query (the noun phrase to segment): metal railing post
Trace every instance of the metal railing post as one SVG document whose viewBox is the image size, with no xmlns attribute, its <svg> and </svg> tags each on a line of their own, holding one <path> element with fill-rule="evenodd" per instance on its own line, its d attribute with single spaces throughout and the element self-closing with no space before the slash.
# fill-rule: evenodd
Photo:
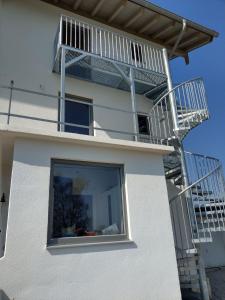
<svg viewBox="0 0 225 300">
<path fill-rule="evenodd" d="M 170 92 L 169 95 L 170 104 L 171 108 L 172 116 L 174 126 L 174 130 L 176 133 L 179 129 L 178 121 L 177 117 L 176 102 L 176 98 L 175 100 L 173 89 L 171 75 L 170 70 L 168 57 L 167 52 L 167 51 L 165 48 L 161 51 L 163 51 L 163 59 L 164 63 L 165 71 L 167 77 L 168 91 Z"/>
<path fill-rule="evenodd" d="M 12 98 L 13 87 L 14 85 L 14 81 L 11 81 L 10 84 L 10 90 L 9 105 L 8 110 L 7 123 L 9 126 L 11 112 Z"/>
<path fill-rule="evenodd" d="M 59 36 L 58 40 L 59 42 L 59 46 L 63 45 L 62 44 L 62 35 L 63 29 L 62 31 L 63 23 L 63 16 L 61 16 L 60 21 Z"/>
<path fill-rule="evenodd" d="M 65 49 L 62 45 L 61 50 L 61 67 L 60 90 L 60 122 L 65 122 Z M 60 131 L 64 131 L 64 129 L 65 125 L 61 123 L 60 126 Z"/>
<path fill-rule="evenodd" d="M 134 137 L 135 141 L 139 140 L 138 139 L 138 128 L 137 126 L 138 122 L 137 118 L 136 101 L 135 87 L 134 78 L 133 70 L 134 69 L 130 68 L 130 72 L 129 76 L 130 80 L 130 87 L 131 97 L 132 107 L 133 119 Z"/>
</svg>

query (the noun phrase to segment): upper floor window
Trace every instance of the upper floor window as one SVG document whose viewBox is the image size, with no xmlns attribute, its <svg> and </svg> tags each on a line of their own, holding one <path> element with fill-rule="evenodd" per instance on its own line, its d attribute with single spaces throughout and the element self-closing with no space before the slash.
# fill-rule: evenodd
<svg viewBox="0 0 225 300">
<path fill-rule="evenodd" d="M 73 47 L 87 52 L 90 51 L 91 47 L 91 36 L 90 30 L 82 25 L 81 25 L 78 21 L 76 25 L 68 20 L 69 21 L 64 20 L 62 24 L 62 43 L 67 46 Z"/>
<path fill-rule="evenodd" d="M 67 125 L 65 125 L 64 130 L 65 132 L 69 132 L 87 135 L 93 135 L 93 106 L 91 105 L 92 101 L 88 99 L 85 99 L 77 97 L 67 94 L 66 97 L 69 100 L 65 100 L 65 118 L 64 116 L 65 123 L 70 123 Z"/>
<path fill-rule="evenodd" d="M 142 63 L 143 61 L 142 50 L 141 46 L 135 43 L 131 43 L 131 51 L 132 59 L 136 62 Z"/>
<path fill-rule="evenodd" d="M 53 243 L 88 242 L 96 242 L 100 241 L 124 239 L 126 234 L 123 192 L 123 183 L 122 167 L 118 165 L 79 162 L 59 161 L 55 160 L 52 165 L 52 173 L 50 194 L 51 199 L 49 217 L 49 238 Z"/>
<path fill-rule="evenodd" d="M 149 136 L 150 135 L 150 131 L 149 118 L 147 115 L 142 114 L 138 114 L 138 122 L 139 134 L 141 135 L 145 135 Z"/>
</svg>

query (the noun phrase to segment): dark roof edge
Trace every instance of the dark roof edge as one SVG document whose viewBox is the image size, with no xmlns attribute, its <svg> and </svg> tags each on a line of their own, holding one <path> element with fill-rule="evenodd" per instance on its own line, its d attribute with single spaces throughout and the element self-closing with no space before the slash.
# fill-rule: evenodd
<svg viewBox="0 0 225 300">
<path fill-rule="evenodd" d="M 146 1 L 147 0 L 128 0 L 128 1 L 136 4 L 150 10 L 165 16 L 182 24 L 182 20 L 185 19 L 187 23 L 187 26 L 194 29 L 202 32 L 211 36 L 212 38 L 220 36 L 219 35 L 219 33 L 214 30 L 208 28 L 192 21 L 178 15 L 167 10 L 156 5 Z"/>
</svg>

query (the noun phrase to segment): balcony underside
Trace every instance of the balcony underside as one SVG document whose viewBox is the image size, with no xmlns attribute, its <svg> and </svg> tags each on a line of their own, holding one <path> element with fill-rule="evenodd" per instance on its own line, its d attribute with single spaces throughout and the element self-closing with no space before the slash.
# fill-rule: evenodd
<svg viewBox="0 0 225 300">
<path fill-rule="evenodd" d="M 118 68 L 122 71 L 125 76 L 129 77 L 130 66 L 128 65 L 109 60 L 102 57 L 97 57 L 88 53 L 82 52 L 78 50 L 74 49 L 67 49 L 65 57 L 66 64 L 78 60 L 66 68 L 66 75 L 71 76 L 76 78 L 93 82 L 99 84 L 122 90 L 130 92 L 130 86 L 129 86 L 121 73 Z M 135 89 L 136 93 L 142 95 L 146 94 L 146 96 L 152 99 L 156 96 L 165 88 L 166 84 L 166 75 L 152 71 L 147 71 L 143 69 L 133 67 L 134 75 Z M 57 53 L 53 71 L 60 74 L 61 64 L 61 47 Z"/>
</svg>

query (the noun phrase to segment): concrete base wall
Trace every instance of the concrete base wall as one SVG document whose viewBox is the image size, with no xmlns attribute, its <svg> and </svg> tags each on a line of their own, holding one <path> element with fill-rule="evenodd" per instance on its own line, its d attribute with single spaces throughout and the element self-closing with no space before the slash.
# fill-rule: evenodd
<svg viewBox="0 0 225 300">
<path fill-rule="evenodd" d="M 204 259 L 205 264 L 207 268 L 225 266 L 225 233 L 223 232 L 215 232 L 213 233 L 212 234 L 213 241 L 214 242 L 210 243 L 201 244 L 201 253 Z"/>
</svg>

